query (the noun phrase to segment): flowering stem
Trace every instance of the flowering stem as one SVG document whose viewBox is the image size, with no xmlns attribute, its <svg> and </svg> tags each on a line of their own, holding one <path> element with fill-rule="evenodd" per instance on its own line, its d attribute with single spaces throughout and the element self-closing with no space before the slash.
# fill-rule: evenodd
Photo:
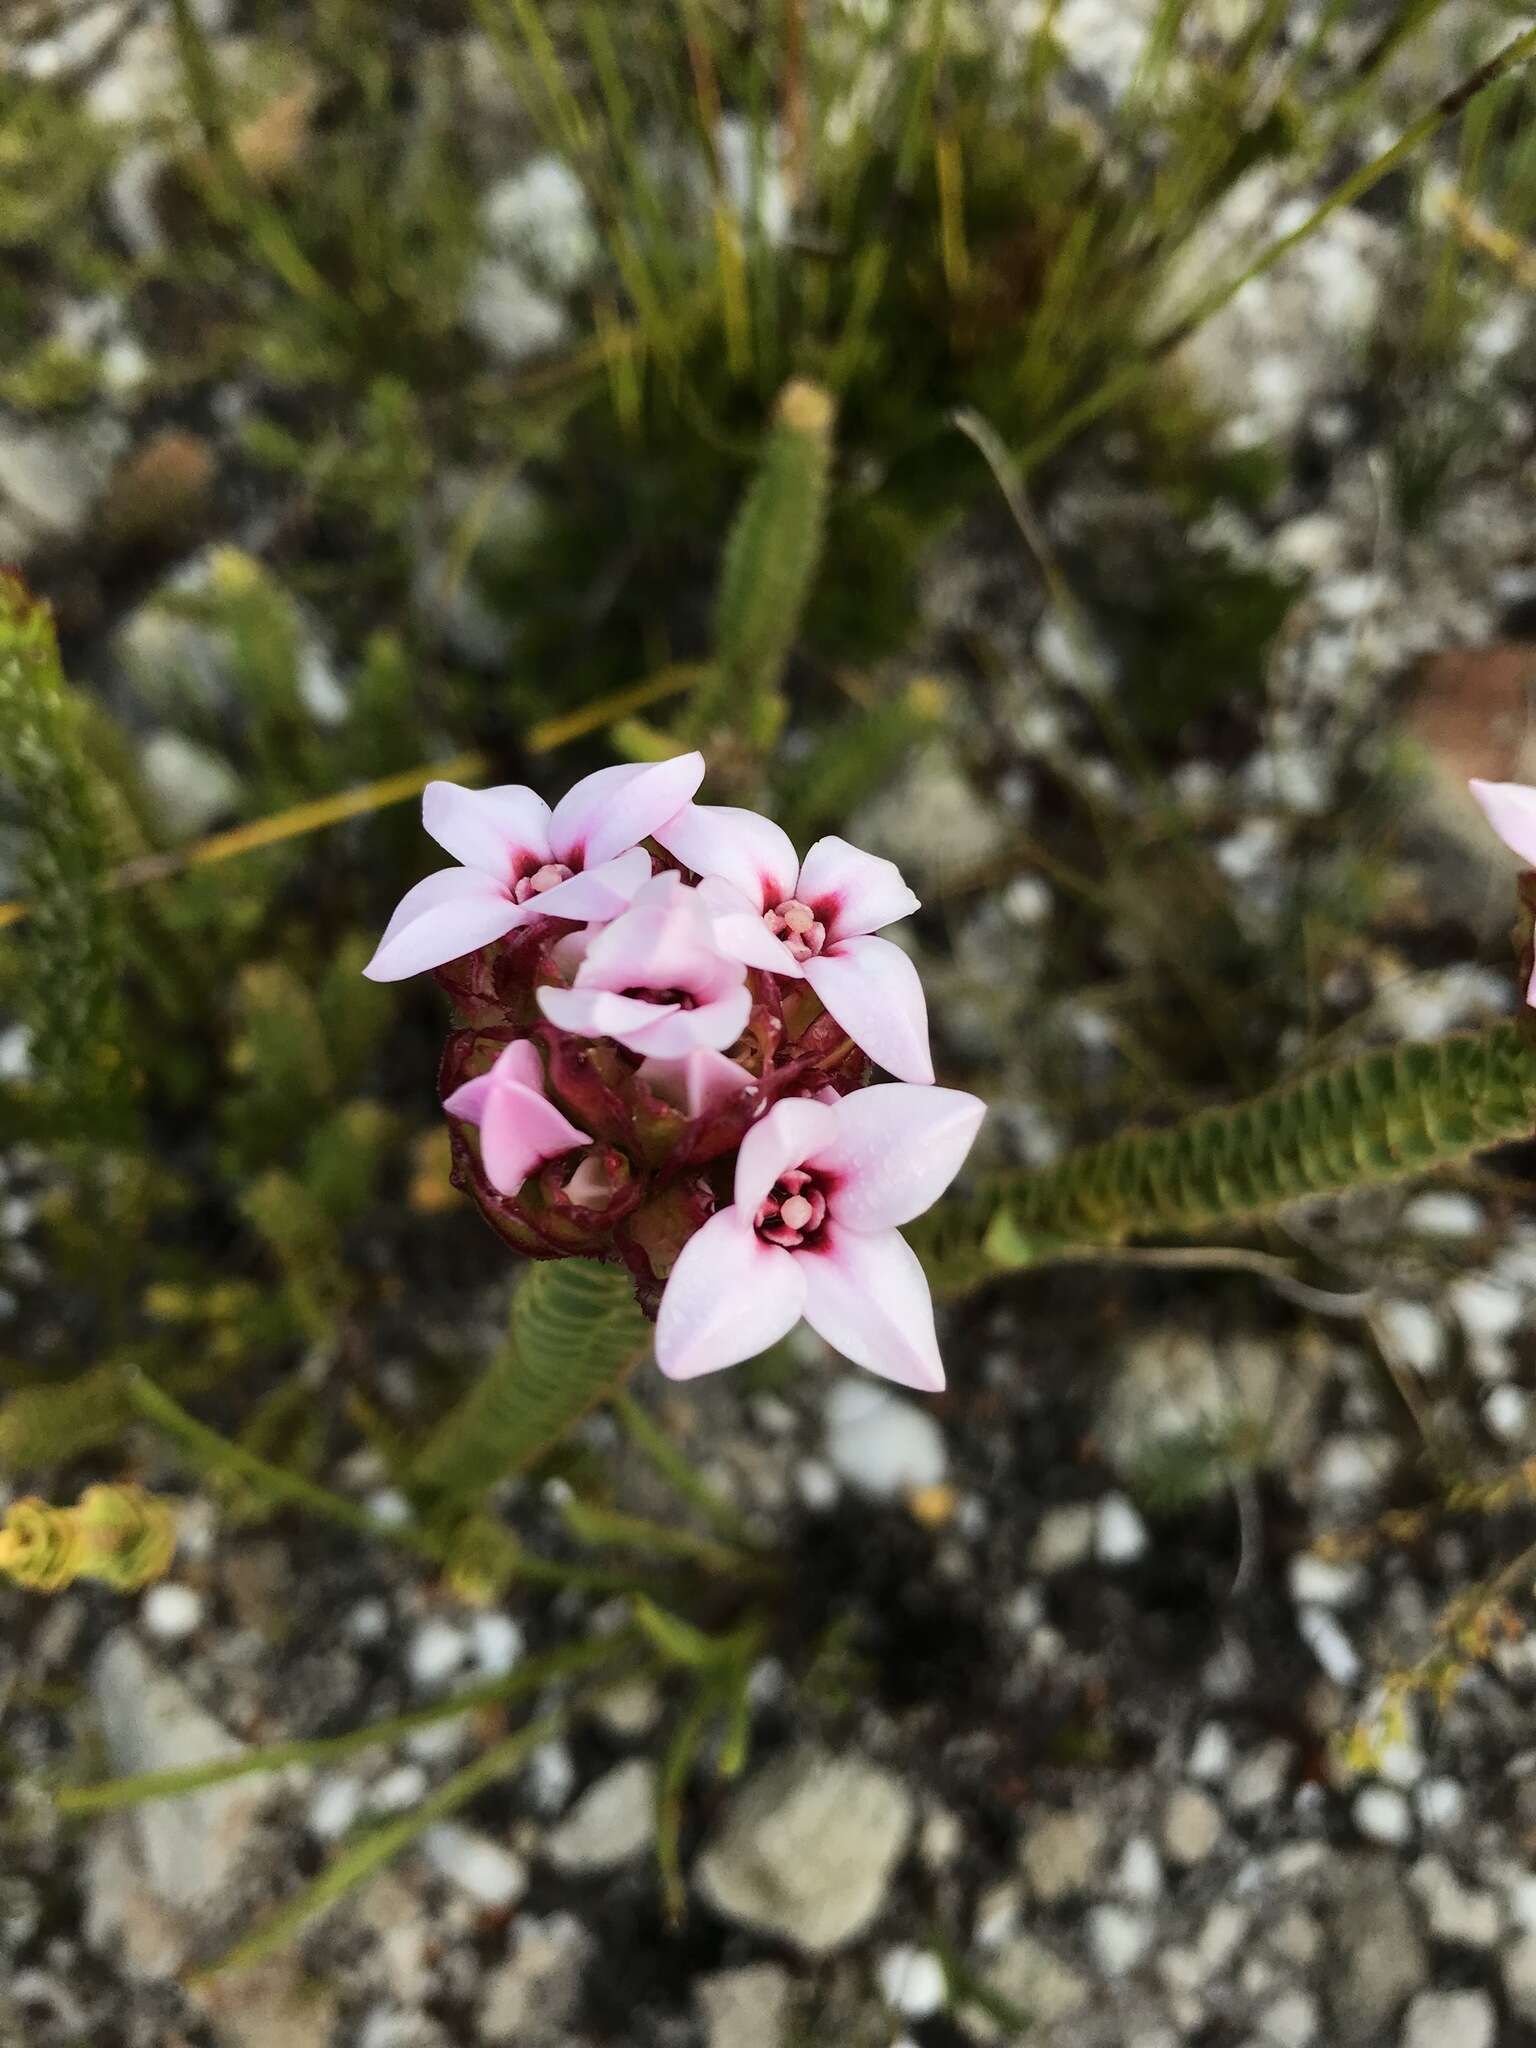
<svg viewBox="0 0 1536 2048">
<path fill-rule="evenodd" d="M 1373 1050 L 1289 1081 L 1246 1103 L 1197 1113 L 1159 1130 L 1136 1130 L 1070 1152 L 1049 1167 L 996 1173 L 972 1196 L 942 1206 L 910 1232 L 939 1286 L 957 1292 L 996 1274 L 1094 1246 L 1141 1238 L 1194 1236 L 1214 1226 L 1250 1220 L 1295 1202 L 1385 1183 L 1462 1161 L 1480 1149 L 1529 1138 L 1536 1129 L 1536 1047 L 1518 1021 L 1502 1021 L 1475 1033 Z"/>
</svg>

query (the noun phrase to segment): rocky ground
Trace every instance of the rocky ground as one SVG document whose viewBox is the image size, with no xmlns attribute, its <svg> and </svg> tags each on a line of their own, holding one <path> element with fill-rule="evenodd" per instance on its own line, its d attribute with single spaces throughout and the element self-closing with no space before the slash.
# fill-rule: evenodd
<svg viewBox="0 0 1536 2048">
<path fill-rule="evenodd" d="M 1530 1540 L 1523 1481 L 1502 1513 L 1419 1517 L 1433 1467 L 1516 1473 L 1536 1449 L 1536 1223 L 1521 1209 L 1519 1156 L 1491 1174 L 1304 1219 L 1286 1248 L 1309 1260 L 1305 1285 L 1269 1269 L 1099 1266 L 1032 1274 L 947 1311 L 948 1396 L 924 1406 L 804 1351 L 793 1374 L 640 1393 L 717 1486 L 788 1559 L 786 1611 L 752 1675 L 751 1758 L 734 1785 L 702 1763 L 685 1787 L 686 1922 L 666 1925 L 655 1866 L 657 1762 L 678 1690 L 644 1677 L 579 1708 L 526 1762 L 260 1967 L 188 1986 L 185 1974 L 319 1868 L 358 1824 L 406 1815 L 480 1748 L 491 1726 L 471 1712 L 322 1769 L 295 1767 L 84 1824 L 59 1818 L 53 1787 L 350 1730 L 494 1678 L 595 1624 L 586 1604 L 526 1594 L 477 1610 L 408 1558 L 293 1515 L 247 1528 L 212 1496 L 191 1499 L 174 1573 L 132 1609 L 102 1594 L 0 1595 L 7 1858 L 0 1874 L 0 2044 L 12 2048 L 793 2048 L 947 2048 L 1012 2038 L 1057 2048 L 1506 2048 L 1536 2042 L 1536 1652 L 1517 1611 L 1447 1695 L 1383 1690 L 1433 1651 L 1438 1617 Z M 1383 487 L 1379 400 L 1363 351 L 1417 217 L 1401 192 L 1390 207 L 1350 209 L 1188 345 L 1188 373 L 1222 405 L 1233 449 L 1277 443 L 1290 467 L 1260 511 L 1223 510 L 1186 541 L 1307 582 L 1278 642 L 1261 709 L 1205 753 L 1199 731 L 1167 785 L 1220 877 L 1244 942 L 1262 950 L 1380 756 L 1415 732 L 1439 766 L 1414 798 L 1393 911 L 1321 995 L 1316 1036 L 1357 1021 L 1410 1038 L 1507 1012 L 1514 998 L 1496 936 L 1509 920 L 1496 865 L 1466 834 L 1455 778 L 1515 769 L 1532 658 L 1530 302 L 1494 288 L 1454 374 L 1492 429 L 1428 528 L 1399 523 Z M 942 918 L 920 942 L 948 1072 L 988 1076 L 992 1157 L 1041 1159 L 1124 1095 L 1122 1012 L 1052 979 L 1061 890 L 1042 873 L 976 887 L 1065 778 L 1090 793 L 1106 835 L 1135 834 L 1149 796 L 1105 735 L 1115 658 L 1043 604 L 1002 521 L 968 529 L 932 567 L 923 656 L 957 671 L 958 738 L 919 755 L 849 834 L 897 856 Z M 109 406 L 68 430 L 0 418 L 0 548 L 69 567 L 127 438 Z M 81 635 L 162 799 L 190 834 L 227 813 L 232 769 L 177 734 L 136 682 L 164 655 L 164 620 L 136 602 Z M 1102 468 L 1071 478 L 1052 502 L 1049 539 L 1065 560 L 1153 561 L 1167 514 Z M 1129 76 L 1117 32 L 1147 11 L 1070 1 L 1084 102 L 1112 106 Z M 515 265 L 478 277 L 478 317 L 504 351 L 536 353 L 550 337 Z M 113 308 L 81 306 L 105 334 L 125 393 L 137 389 L 154 338 L 118 332 Z M 598 1420 L 587 1431 L 638 1512 L 673 1512 Z M 0 1214 L 17 1288 L 30 1280 L 25 1164 Z M 1129 976 L 1157 966 L 1141 924 L 1111 905 L 1108 951 Z M 459 591 L 435 628 L 484 656 L 493 627 Z M 111 188 L 125 238 L 159 233 L 128 162 Z M 136 42 L 93 91 L 153 92 L 153 47 Z M 329 1478 L 386 1514 L 383 1471 L 362 1453 Z M 528 1488 L 503 1503 L 524 1534 L 551 1525 L 555 1495 Z M 323 723 L 337 687 L 317 628 L 305 701 Z M 1395 81 L 1405 109 L 1443 82 L 1441 47 Z M 421 527 L 423 605 L 439 604 L 429 506 Z M 1246 185 L 1216 240 L 1276 197 Z M 233 537 L 259 552 L 262 509 L 232 514 Z M 186 1483 L 144 1440 L 144 1477 Z M 499 1312 L 505 1281 L 485 1268 L 486 1316 Z"/>
</svg>

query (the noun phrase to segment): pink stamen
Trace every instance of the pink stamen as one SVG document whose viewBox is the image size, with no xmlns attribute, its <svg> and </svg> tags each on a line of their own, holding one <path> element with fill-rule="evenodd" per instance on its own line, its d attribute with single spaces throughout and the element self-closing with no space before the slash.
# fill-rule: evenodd
<svg viewBox="0 0 1536 2048">
<path fill-rule="evenodd" d="M 826 929 L 811 907 L 798 899 L 791 898 L 764 912 L 764 922 L 769 931 L 782 942 L 797 961 L 802 962 L 817 955 L 822 951 L 826 941 Z"/>
<path fill-rule="evenodd" d="M 821 1229 L 827 1214 L 826 1196 L 815 1183 L 814 1176 L 798 1167 L 784 1172 L 756 1212 L 754 1226 L 760 1236 L 769 1242 L 787 1249 L 796 1249 Z"/>
<path fill-rule="evenodd" d="M 546 863 L 530 874 L 519 880 L 513 887 L 512 896 L 514 902 L 521 904 L 571 878 L 575 870 L 562 863 Z"/>
</svg>

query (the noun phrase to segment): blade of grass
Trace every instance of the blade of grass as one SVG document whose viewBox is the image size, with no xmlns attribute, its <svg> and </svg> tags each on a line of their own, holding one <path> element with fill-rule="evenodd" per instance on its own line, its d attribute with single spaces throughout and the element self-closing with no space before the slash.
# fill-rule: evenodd
<svg viewBox="0 0 1536 2048">
<path fill-rule="evenodd" d="M 518 1771 L 535 1750 L 559 1733 L 568 1718 L 566 1709 L 545 1716 L 495 1745 L 449 1779 L 412 1812 L 374 1829 L 340 1852 L 315 1880 L 258 1924 L 255 1930 L 220 1958 L 188 1975 L 188 1983 L 199 1984 L 226 1970 L 249 1967 L 285 1945 L 309 1920 L 334 1904 L 405 1851 L 431 1827 L 453 1815 L 490 1786 Z"/>
<path fill-rule="evenodd" d="M 646 1409 L 629 1394 L 620 1390 L 611 1404 L 614 1414 L 631 1441 L 684 1500 L 697 1509 L 723 1537 L 734 1544 L 750 1544 L 751 1539 L 744 1519 L 735 1506 L 720 1496 L 704 1481 Z"/>
<path fill-rule="evenodd" d="M 1023 473 L 1037 467 L 1077 433 L 1109 411 L 1154 374 L 1161 361 L 1231 301 L 1249 283 L 1266 272 L 1307 239 L 1336 212 L 1363 196 L 1423 144 L 1456 118 L 1471 101 L 1536 53 L 1536 25 L 1517 36 L 1408 125 L 1392 144 L 1337 185 L 1295 228 L 1275 239 L 1237 273 L 1210 290 L 1135 358 L 1107 377 L 1025 447 L 1016 459 Z"/>
<path fill-rule="evenodd" d="M 639 1638 L 628 1634 L 585 1640 L 527 1660 L 508 1675 L 471 1687 L 418 1709 L 365 1725 L 335 1737 L 294 1739 L 200 1765 L 150 1772 L 85 1786 L 61 1788 L 55 1795 L 55 1805 L 62 1814 L 93 1814 L 117 1810 L 154 1800 L 184 1797 L 234 1779 L 282 1770 L 292 1765 L 318 1766 L 330 1764 L 373 1747 L 393 1744 L 417 1730 L 533 1694 L 562 1679 L 590 1673 L 631 1653 Z"/>
</svg>

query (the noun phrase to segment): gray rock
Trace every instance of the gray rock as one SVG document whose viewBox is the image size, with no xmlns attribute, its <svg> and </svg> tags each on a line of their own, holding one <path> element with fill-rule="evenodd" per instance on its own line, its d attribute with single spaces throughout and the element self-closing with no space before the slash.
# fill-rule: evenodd
<svg viewBox="0 0 1536 2048">
<path fill-rule="evenodd" d="M 1423 1992 L 1410 2005 L 1402 2036 L 1403 2048 L 1494 2048 L 1497 2018 L 1488 1995 L 1481 1991 Z"/>
<path fill-rule="evenodd" d="M 1165 1854 L 1172 1864 L 1187 1868 L 1203 1860 L 1214 1848 L 1222 1831 L 1223 1815 L 1215 1800 L 1194 1786 L 1180 1786 L 1169 1796 L 1162 1818 L 1162 1841 Z"/>
<path fill-rule="evenodd" d="M 916 888 L 981 864 L 1000 853 L 1009 836 L 1008 822 L 1000 810 L 979 800 L 976 789 L 946 746 L 935 743 L 912 754 L 902 775 L 883 794 L 862 809 L 848 831 L 854 843 L 895 860 Z"/>
<path fill-rule="evenodd" d="M 142 749 L 140 763 L 144 781 L 167 832 L 174 837 L 192 837 L 205 831 L 218 819 L 238 806 L 241 789 L 240 780 L 221 755 L 175 731 L 163 730 L 150 735 Z"/>
<path fill-rule="evenodd" d="M 656 1773 L 653 1763 L 636 1757 L 616 1766 L 589 1788 L 544 1842 L 544 1854 L 562 1871 L 575 1875 L 614 1870 L 646 1850 L 656 1837 Z"/>
<path fill-rule="evenodd" d="M 1524 2020 L 1536 2022 L 1536 1931 L 1529 1931 L 1520 1935 L 1503 1953 L 1501 1964 L 1505 1993 L 1513 2010 Z"/>
<path fill-rule="evenodd" d="M 242 1755 L 246 1747 L 200 1707 L 179 1680 L 155 1665 L 125 1628 L 111 1635 L 93 1663 L 90 1684 L 114 1773 L 122 1776 L 225 1760 Z M 173 1800 L 149 1802 L 133 1809 L 127 1817 L 142 1879 L 161 1903 L 190 1914 L 208 1906 L 236 1870 L 260 1807 L 271 1790 L 268 1779 L 240 1779 Z"/>
<path fill-rule="evenodd" d="M 479 2013 L 479 2039 L 487 2045 L 506 2044 L 506 2048 L 556 2048 L 579 1997 L 583 1972 L 591 1952 L 591 1940 L 572 1915 L 558 1914 L 541 1921 L 524 1916 L 517 1921 L 515 1946 L 510 1957 L 485 1978 Z"/>
<path fill-rule="evenodd" d="M 1047 2028 L 1073 2018 L 1087 2007 L 1092 1993 L 1089 1981 L 1032 1934 L 1019 1933 L 1007 1939 L 981 1977 L 990 1992 L 1037 2027 Z M 980 2042 L 993 2043 L 1010 2038 L 996 2021 L 974 2005 L 964 2008 L 959 2017 L 964 2031 Z"/>
<path fill-rule="evenodd" d="M 1441 1856 L 1423 1856 L 1414 1867 L 1408 1881 L 1424 1906 L 1431 1934 L 1436 1940 L 1476 1948 L 1491 1948 L 1499 1938 L 1500 1924 L 1499 1904 L 1492 1893 L 1463 1884 L 1453 1869 Z"/>
<path fill-rule="evenodd" d="M 788 2033 L 791 1981 L 788 1972 L 774 1964 L 760 1964 L 718 1973 L 700 1980 L 694 1989 L 704 2027 L 706 2048 L 783 2048 Z"/>
<path fill-rule="evenodd" d="M 1310 1446 L 1326 1354 L 1298 1341 L 1288 1346 L 1252 1338 L 1231 1339 L 1218 1350 L 1199 1332 L 1155 1329 L 1127 1346 L 1100 1417 L 1098 1436 L 1112 1469 L 1132 1484 L 1168 1449 L 1220 1436 L 1241 1424 L 1255 1426 L 1265 1462 L 1288 1466 Z M 1209 1484 L 1212 1492 L 1227 1485 L 1223 1460 L 1211 1458 Z M 1192 1477 L 1199 1477 L 1199 1465 L 1191 1460 Z"/>
<path fill-rule="evenodd" d="M 1030 1545 L 1028 1560 L 1031 1569 L 1044 1574 L 1071 1569 L 1087 1561 L 1093 1545 L 1097 1510 L 1089 1502 L 1052 1507 L 1043 1514 Z"/>
<path fill-rule="evenodd" d="M 867 1376 L 839 1379 L 832 1387 L 826 1400 L 825 1449 L 828 1463 L 845 1482 L 876 1498 L 899 1499 L 914 1490 L 936 1485 L 946 1476 L 947 1456 L 943 1433 L 931 1415 L 916 1403 L 890 1394 Z"/>
<path fill-rule="evenodd" d="M 1407 1998 L 1421 1987 L 1428 1973 L 1428 1956 L 1408 1898 L 1390 1864 L 1368 1855 L 1341 1856 L 1331 1870 L 1334 1895 L 1334 1960 L 1327 1979 L 1334 2015 L 1345 2042 L 1378 2043 Z"/>
<path fill-rule="evenodd" d="M 813 1956 L 833 1951 L 861 1933 L 877 1918 L 893 1871 L 911 1831 L 915 1803 L 900 1780 L 855 1756 L 836 1756 L 805 1744 L 763 1769 L 733 1800 L 722 1827 L 696 1864 L 696 1882 L 707 1904 L 729 1919 L 786 1939 Z"/>
<path fill-rule="evenodd" d="M 1106 1832 L 1102 1818 L 1090 1810 L 1050 1814 L 1035 1822 L 1029 1829 L 1021 1846 L 1020 1862 L 1032 1892 L 1041 1902 L 1052 1903 L 1088 1890 L 1101 1858 Z"/>
<path fill-rule="evenodd" d="M 82 531 L 128 441 L 128 431 L 120 422 L 104 420 L 59 426 L 14 423 L 0 416 L 0 524 L 8 555 L 22 561 L 43 540 L 71 538 Z"/>
</svg>

